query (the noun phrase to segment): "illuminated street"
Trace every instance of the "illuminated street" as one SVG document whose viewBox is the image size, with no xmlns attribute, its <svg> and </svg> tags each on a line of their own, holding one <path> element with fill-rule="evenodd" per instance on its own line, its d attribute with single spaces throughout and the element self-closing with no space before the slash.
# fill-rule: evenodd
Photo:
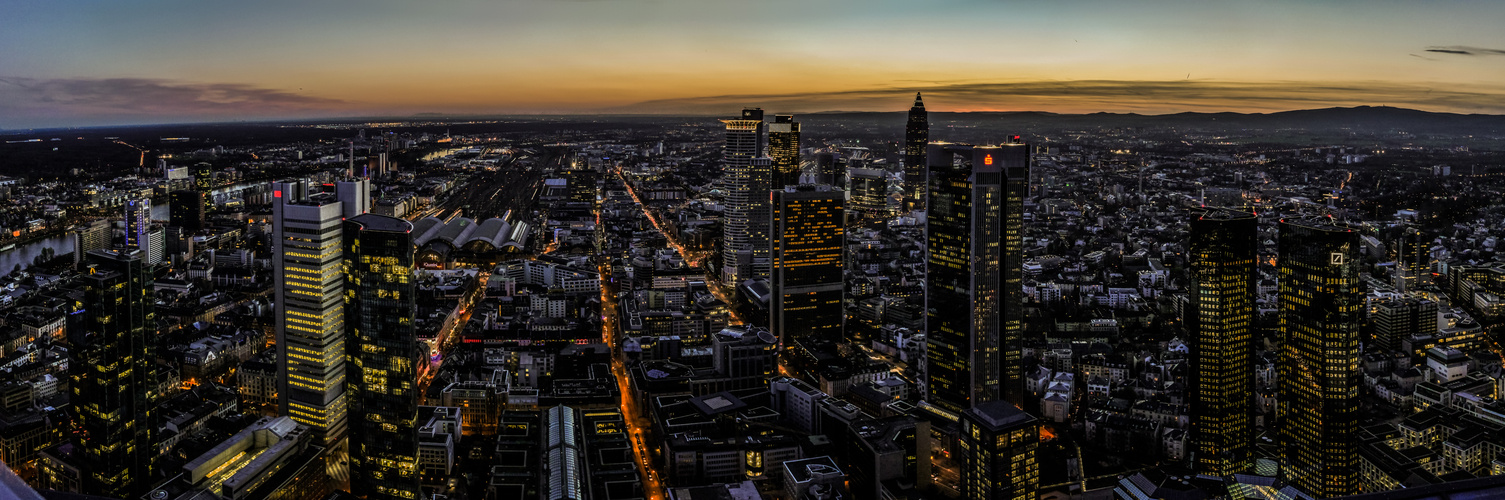
<svg viewBox="0 0 1505 500">
<path fill-rule="evenodd" d="M 443 342 L 439 347 L 438 357 L 429 356 L 429 363 L 425 364 L 419 375 L 417 387 L 420 403 L 427 404 L 427 390 L 443 363 L 444 359 L 459 340 L 474 311 L 474 304 L 477 298 L 484 296 L 484 291 L 490 276 L 490 272 L 480 272 L 478 276 L 477 292 L 469 295 L 469 299 L 463 304 L 458 317 L 443 330 L 436 335 L 435 342 Z"/>
<path fill-rule="evenodd" d="M 666 498 L 665 488 L 661 481 L 662 474 L 653 458 L 654 454 L 650 452 L 651 422 L 644 414 L 639 406 L 629 383 L 630 377 L 626 367 L 626 357 L 617 334 L 617 303 L 615 291 L 605 264 L 597 264 L 601 278 L 602 340 L 612 348 L 611 370 L 617 380 L 622 401 L 620 406 L 634 450 L 634 454 L 640 470 L 645 492 L 650 500 L 660 500 Z"/>
<path fill-rule="evenodd" d="M 705 259 L 710 256 L 711 252 L 687 252 L 679 240 L 677 234 L 664 231 L 654 211 L 650 210 L 643 203 L 632 184 L 626 177 L 619 164 L 615 170 L 628 192 L 658 232 L 664 236 L 669 245 L 677 251 L 685 260 L 686 265 L 693 268 L 701 266 Z M 738 325 L 746 323 L 736 311 L 732 298 L 719 280 L 719 276 L 715 271 L 705 273 L 707 288 L 715 297 L 725 303 L 730 317 L 728 325 Z"/>
</svg>

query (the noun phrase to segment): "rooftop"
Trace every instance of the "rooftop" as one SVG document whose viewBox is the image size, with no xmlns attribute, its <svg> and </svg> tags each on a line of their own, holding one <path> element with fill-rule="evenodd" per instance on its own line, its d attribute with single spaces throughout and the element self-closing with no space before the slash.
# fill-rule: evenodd
<svg viewBox="0 0 1505 500">
<path fill-rule="evenodd" d="M 822 456 L 813 458 L 787 461 L 783 464 L 789 476 L 793 478 L 797 483 L 804 483 L 824 477 L 844 474 L 841 470 L 829 456 Z"/>
<path fill-rule="evenodd" d="M 1005 401 L 993 401 L 979 404 L 965 413 L 975 416 L 978 423 L 984 424 L 994 431 L 1031 422 L 1035 419 L 1017 407 Z"/>
<path fill-rule="evenodd" d="M 392 232 L 410 232 L 414 229 L 412 223 L 402 219 L 381 215 L 366 213 L 348 219 L 349 222 L 360 224 L 364 230 L 368 230 Z"/>
</svg>

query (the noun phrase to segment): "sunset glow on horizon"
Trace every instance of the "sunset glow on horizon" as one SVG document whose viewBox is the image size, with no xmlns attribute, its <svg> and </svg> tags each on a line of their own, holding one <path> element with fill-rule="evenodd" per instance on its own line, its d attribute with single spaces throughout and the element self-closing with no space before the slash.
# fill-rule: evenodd
<svg viewBox="0 0 1505 500">
<path fill-rule="evenodd" d="M 0 60 L 0 127 L 11 128 L 247 119 L 444 114 L 646 113 L 723 114 L 744 104 L 791 112 L 905 110 L 905 96 L 921 90 L 935 111 L 971 110 L 1085 112 L 1274 111 L 1338 106 L 1381 105 L 1467 113 L 1505 113 L 1505 34 L 1496 24 L 1505 14 L 1500 2 L 1157 2 L 1141 5 L 1110 2 L 1015 6 L 1008 2 L 790 1 L 573 0 L 459 1 L 437 5 L 390 1 L 311 3 L 279 1 L 218 3 L 172 1 L 114 2 L 67 1 L 7 6 L 8 28 L 0 32 L 8 56 Z"/>
</svg>

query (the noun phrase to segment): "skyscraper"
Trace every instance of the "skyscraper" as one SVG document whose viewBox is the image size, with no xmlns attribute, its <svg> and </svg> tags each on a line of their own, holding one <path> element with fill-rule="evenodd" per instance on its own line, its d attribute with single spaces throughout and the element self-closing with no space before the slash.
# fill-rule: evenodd
<svg viewBox="0 0 1505 500">
<path fill-rule="evenodd" d="M 768 203 L 772 180 L 772 160 L 764 155 L 764 132 L 763 113 L 761 109 L 744 109 L 740 119 L 722 120 L 725 125 L 725 142 L 723 160 L 723 181 L 727 190 L 722 254 L 724 283 L 736 286 L 749 279 L 768 275 L 769 234 L 768 230 L 769 210 Z"/>
<path fill-rule="evenodd" d="M 1418 229 L 1408 226 L 1404 231 L 1397 247 L 1397 257 L 1396 264 L 1397 276 L 1396 289 L 1402 293 L 1416 290 L 1419 285 L 1430 282 L 1428 276 L 1430 264 L 1429 243 Z"/>
<path fill-rule="evenodd" d="M 834 151 L 823 151 L 815 153 L 814 165 L 817 182 L 835 185 L 844 185 L 844 182 L 837 182 L 836 179 L 843 176 L 847 166 L 847 159 L 842 153 Z"/>
<path fill-rule="evenodd" d="M 1374 329 L 1374 337 L 1373 346 L 1387 352 L 1395 351 L 1401 349 L 1403 341 L 1418 333 L 1431 335 L 1438 331 L 1438 304 L 1431 300 L 1414 296 L 1404 296 L 1379 300 L 1372 304 L 1372 321 Z"/>
<path fill-rule="evenodd" d="M 74 246 L 74 267 L 78 268 L 87 262 L 87 255 L 94 250 L 101 250 L 111 248 L 113 232 L 109 219 L 97 219 L 88 223 L 78 225 L 70 229 L 70 233 Z"/>
<path fill-rule="evenodd" d="M 905 132 L 905 146 L 904 169 L 905 174 L 904 195 L 906 206 L 909 210 L 926 208 L 925 199 L 927 192 L 927 165 L 926 157 L 929 140 L 928 114 L 921 99 L 921 95 L 917 92 L 913 106 L 909 111 Z"/>
<path fill-rule="evenodd" d="M 962 498 L 980 500 L 1033 500 L 1039 498 L 1039 465 L 1035 458 L 1039 440 L 1039 423 L 1035 418 L 1013 405 L 1003 401 L 989 401 L 962 412 L 960 420 L 961 427 L 959 449 Z"/>
<path fill-rule="evenodd" d="M 151 294 L 152 276 L 142 258 L 143 250 L 122 250 L 97 250 L 89 253 L 88 270 L 83 278 L 84 306 L 81 328 L 69 327 L 70 345 L 71 404 L 75 405 L 82 453 L 79 468 L 87 476 L 82 479 L 83 493 L 131 499 L 149 487 L 157 454 L 152 437 L 154 427 L 150 393 L 155 384 L 155 302 Z"/>
<path fill-rule="evenodd" d="M 204 193 L 200 191 L 186 190 L 169 193 L 169 208 L 170 224 L 181 228 L 190 233 L 203 229 L 205 225 L 205 200 Z"/>
<path fill-rule="evenodd" d="M 875 169 L 855 168 L 848 171 L 848 190 L 850 202 L 848 208 L 855 218 L 885 218 L 890 215 L 888 204 L 888 182 L 884 171 Z"/>
<path fill-rule="evenodd" d="M 350 218 L 360 214 L 369 212 L 371 200 L 371 182 L 366 179 L 350 179 L 352 180 L 339 181 L 335 183 L 336 197 L 342 204 L 342 213 L 345 218 Z"/>
<path fill-rule="evenodd" d="M 1192 221 L 1189 245 L 1191 298 L 1186 311 L 1186 325 L 1191 337 L 1191 423 L 1191 455 L 1195 469 L 1206 474 L 1221 476 L 1241 472 L 1249 466 L 1251 458 L 1254 378 L 1252 334 L 1257 272 L 1257 219 L 1253 214 L 1222 210 L 1212 210 Z"/>
<path fill-rule="evenodd" d="M 417 366 L 426 360 L 414 329 L 415 301 L 413 226 L 405 220 L 374 214 L 361 214 L 343 221 L 343 268 L 345 283 L 345 323 L 349 329 L 346 351 L 351 359 L 345 379 L 350 396 L 351 430 L 350 449 L 352 493 L 364 498 L 419 499 Z"/>
<path fill-rule="evenodd" d="M 1030 146 L 1015 136 L 1009 142 L 998 146 L 1002 156 L 998 160 L 1003 176 L 1004 195 L 1002 217 L 1002 241 L 1003 245 L 1001 274 L 1003 279 L 1002 316 L 1002 366 L 1004 371 L 1001 376 L 1003 398 L 1016 406 L 1022 406 L 1025 397 L 1023 375 L 1024 295 L 1023 291 L 1024 233 L 1024 200 L 1028 196 L 1032 158 Z"/>
<path fill-rule="evenodd" d="M 843 193 L 828 186 L 806 184 L 772 191 L 773 201 L 772 297 L 770 301 L 771 329 L 785 345 L 792 338 L 815 337 L 836 341 L 842 340 L 845 315 L 843 305 L 845 282 L 843 277 L 844 233 Z"/>
<path fill-rule="evenodd" d="M 768 153 L 772 161 L 773 172 L 772 177 L 771 189 L 777 190 L 789 185 L 798 184 L 801 172 L 800 151 L 800 124 L 794 121 L 792 115 L 776 115 L 774 121 L 768 125 Z"/>
<path fill-rule="evenodd" d="M 149 266 L 154 266 L 163 261 L 166 255 L 166 250 L 167 244 L 165 231 L 161 225 L 151 225 L 147 229 L 144 235 L 142 236 L 140 249 L 144 252 L 143 255 L 144 262 Z"/>
<path fill-rule="evenodd" d="M 201 162 L 194 165 L 193 169 L 194 187 L 197 190 L 207 192 L 213 188 L 213 168 L 211 164 L 206 162 Z"/>
<path fill-rule="evenodd" d="M 1030 161 L 1027 145 L 977 146 L 936 143 L 928 146 L 930 208 L 927 220 L 927 289 L 926 298 L 927 387 L 930 403 L 957 413 L 982 403 L 1002 399 L 1018 404 L 1023 399 L 1022 348 L 1022 211 Z"/>
<path fill-rule="evenodd" d="M 164 167 L 164 175 L 168 191 L 186 190 L 194 188 L 194 183 L 190 169 L 186 167 L 170 168 L 166 168 L 165 160 L 159 160 L 159 164 Z"/>
<path fill-rule="evenodd" d="M 353 184 L 365 184 L 367 180 L 336 182 L 336 192 L 353 198 L 338 197 L 330 193 L 311 192 L 312 185 L 306 181 L 273 183 L 273 246 L 277 316 L 277 346 L 279 363 L 278 394 L 282 414 L 313 428 L 331 450 L 331 477 L 342 482 L 345 476 L 339 466 L 347 430 L 345 390 L 345 349 L 344 278 L 341 272 L 342 244 L 342 220 L 366 212 L 370 200 L 355 195 L 370 190 Z"/>
<path fill-rule="evenodd" d="M 1324 221 L 1281 221 L 1278 249 L 1280 328 L 1281 345 L 1278 365 L 1279 395 L 1277 410 L 1283 476 L 1287 482 L 1314 496 L 1325 497 L 1352 494 L 1358 491 L 1357 416 L 1361 375 L 1359 368 L 1359 330 L 1363 301 L 1357 253 L 1359 234 L 1349 227 Z"/>
<path fill-rule="evenodd" d="M 126 248 L 140 248 L 145 250 L 146 237 L 150 224 L 151 199 L 145 198 L 139 199 L 127 199 L 125 206 L 125 219 L 127 227 L 126 236 Z"/>
</svg>

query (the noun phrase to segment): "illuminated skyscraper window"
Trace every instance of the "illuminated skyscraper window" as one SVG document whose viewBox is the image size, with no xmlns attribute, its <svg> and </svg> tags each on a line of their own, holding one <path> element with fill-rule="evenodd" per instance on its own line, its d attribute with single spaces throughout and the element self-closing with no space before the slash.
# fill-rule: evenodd
<svg viewBox="0 0 1505 500">
<path fill-rule="evenodd" d="M 344 221 L 343 240 L 343 272 L 346 284 L 344 297 L 347 333 L 347 351 L 351 360 L 346 378 L 352 418 L 350 435 L 351 491 L 362 498 L 419 499 L 417 366 L 428 361 L 413 328 L 416 309 L 413 264 L 414 249 L 411 223 L 401 219 L 365 213 Z"/>
<path fill-rule="evenodd" d="M 773 220 L 772 281 L 774 292 L 770 301 L 771 325 L 775 334 L 787 344 L 791 337 L 815 336 L 835 342 L 842 339 L 845 312 L 843 302 L 845 283 L 843 278 L 844 234 L 843 192 L 823 185 L 801 185 L 773 191 Z"/>
<path fill-rule="evenodd" d="M 1281 221 L 1278 249 L 1280 332 L 1278 424 L 1282 456 L 1282 474 L 1288 483 L 1319 498 L 1357 493 L 1358 458 L 1356 436 L 1361 376 L 1359 365 L 1359 327 L 1363 314 L 1363 299 L 1357 255 L 1360 234 L 1350 227 L 1334 223 Z"/>
<path fill-rule="evenodd" d="M 1253 214 L 1214 209 L 1191 221 L 1190 252 L 1190 296 L 1186 311 L 1186 326 L 1191 335 L 1191 403 L 1190 422 L 1193 465 L 1200 472 L 1219 476 L 1245 471 L 1249 466 L 1253 437 L 1252 430 L 1254 383 L 1252 332 L 1255 309 L 1255 281 L 1257 277 L 1257 219 Z"/>
<path fill-rule="evenodd" d="M 936 143 L 928 147 L 930 207 L 927 219 L 927 293 L 926 300 L 927 390 L 930 403 L 956 413 L 985 402 L 1003 399 L 1019 405 L 1024 395 L 1021 360 L 1023 321 L 1022 264 L 1023 198 L 1026 194 L 1030 159 L 1028 146 L 1022 143 L 997 146 L 977 146 Z"/>
</svg>

